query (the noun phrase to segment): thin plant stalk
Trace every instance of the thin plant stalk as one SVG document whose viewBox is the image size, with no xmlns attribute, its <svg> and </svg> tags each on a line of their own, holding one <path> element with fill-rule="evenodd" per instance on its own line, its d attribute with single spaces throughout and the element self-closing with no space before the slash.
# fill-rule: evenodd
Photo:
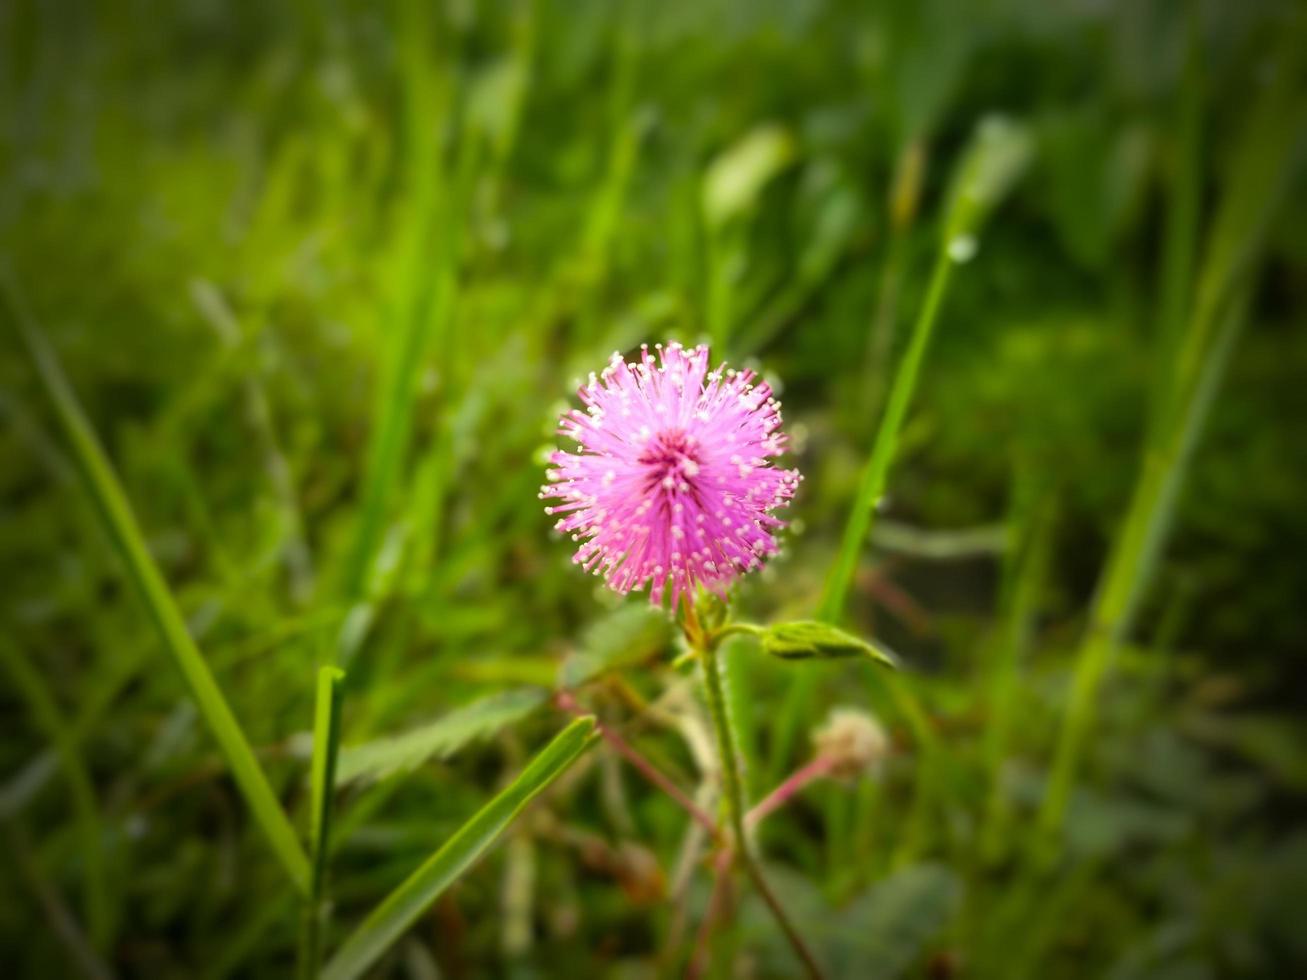
<svg viewBox="0 0 1307 980">
<path fill-rule="evenodd" d="M 985 220 L 1024 171 L 1032 154 L 1032 141 L 1024 126 L 999 115 L 980 119 L 971 144 L 961 158 L 953 180 L 950 198 L 943 215 L 942 232 L 934 265 L 909 343 L 896 371 L 881 421 L 846 525 L 839 552 L 828 577 L 818 616 L 830 623 L 840 622 L 862 549 L 868 539 L 877 506 L 886 489 L 889 471 L 897 453 L 901 432 L 935 324 L 948 289 L 954 265 L 969 261 L 977 251 L 977 237 Z M 777 756 L 785 757 L 800 717 L 811 698 L 814 679 L 802 673 L 787 694 L 778 725 Z M 934 739 L 919 718 L 924 714 L 901 678 L 890 677 L 893 692 L 918 734 L 923 753 L 930 751 Z M 933 766 L 925 766 L 921 778 L 923 789 Z"/>
<path fill-rule="evenodd" d="M 833 622 L 840 620 L 860 554 L 870 532 L 876 507 L 885 490 L 890 467 L 895 457 L 901 431 L 955 263 L 942 248 L 936 260 L 924 300 L 913 330 L 909 346 L 896 373 L 870 458 L 863 471 L 857 494 L 844 531 L 839 552 L 828 579 L 820 610 L 820 618 Z"/>
<path fill-rule="evenodd" d="M 611 727 L 596 722 L 596 732 L 606 742 L 650 783 L 661 790 L 686 811 L 689 816 L 715 836 L 718 831 L 717 824 L 708 813 L 696 803 L 669 778 Z M 555 699 L 561 709 L 577 717 L 587 716 L 569 692 L 562 692 Z"/>
<path fill-rule="evenodd" d="M 775 919 L 810 977 L 820 978 L 823 974 L 814 957 L 767 882 L 749 846 L 745 824 L 746 807 L 735 737 L 722 680 L 720 659 L 713 642 L 706 642 L 691 609 L 689 616 L 691 628 L 689 632 L 701 665 L 707 702 L 719 751 L 722 781 L 728 819 L 734 836 L 734 854 Z"/>
<path fill-rule="evenodd" d="M 841 619 L 862 548 L 870 533 L 877 503 L 884 493 L 890 468 L 896 454 L 902 427 L 955 263 L 945 247 L 941 247 L 908 348 L 896 373 L 871 454 L 864 468 L 858 490 L 846 524 L 839 552 L 829 575 L 818 616 L 835 624 Z M 783 759 L 788 753 L 799 718 L 812 697 L 815 675 L 805 670 L 798 674 L 783 703 L 777 733 L 777 756 Z M 911 696 L 896 684 L 896 700 Z"/>
<path fill-rule="evenodd" d="M 961 158 L 945 212 L 934 266 L 905 352 L 894 375 L 889 395 L 843 536 L 839 552 L 827 581 L 819 617 L 833 623 L 841 619 L 860 553 L 867 540 L 878 504 L 885 491 L 890 467 L 896 457 L 902 428 L 955 265 L 971 260 L 977 248 L 976 238 L 989 211 L 996 206 L 1025 168 L 1031 154 L 1031 141 L 1023 127 L 998 116 L 980 120 L 972 143 Z"/>
<path fill-rule="evenodd" d="M 713 863 L 713 883 L 702 921 L 695 937 L 694 946 L 685 974 L 688 980 L 693 980 L 704 975 L 710 964 L 712 956 L 712 939 L 717 923 L 729 901 L 728 893 L 732 855 L 729 850 L 722 850 Z"/>
<path fill-rule="evenodd" d="M 926 162 L 925 141 L 919 137 L 907 141 L 898 154 L 888 202 L 891 219 L 890 234 L 879 281 L 879 294 L 867 346 L 862 409 L 868 420 L 874 417 L 881 405 L 898 314 L 898 302 L 907 256 L 907 243 L 916 218 Z"/>
<path fill-rule="evenodd" d="M 829 757 L 818 756 L 797 770 L 750 810 L 746 816 L 745 823 L 747 828 L 755 827 L 768 816 L 785 805 L 812 782 L 828 776 L 832 769 L 832 761 Z"/>
<path fill-rule="evenodd" d="M 309 861 L 293 828 L 255 756 L 245 732 L 238 722 L 189 632 L 183 616 L 153 558 L 122 487 L 55 356 L 21 304 L 11 274 L 3 269 L 0 273 L 7 304 L 68 441 L 85 484 L 107 532 L 123 560 L 131 580 L 157 628 L 162 643 L 177 664 L 260 829 L 297 889 L 307 896 L 310 883 Z"/>
<path fill-rule="evenodd" d="M 341 684 L 344 678 L 344 672 L 333 666 L 322 666 L 317 676 L 310 783 L 310 824 L 308 841 L 311 864 L 310 894 L 306 903 L 300 962 L 300 977 L 306 980 L 316 977 L 320 968 L 325 909 L 325 878 L 331 826 L 330 820 L 340 733 Z"/>
<path fill-rule="evenodd" d="M 897 450 L 900 432 L 942 301 L 946 292 L 954 262 L 943 247 L 937 259 L 922 307 L 915 325 L 910 345 L 897 372 L 871 454 L 864 468 L 858 491 L 846 525 L 838 555 L 828 577 L 818 617 L 835 624 L 841 619 L 863 544 L 870 534 L 877 502 L 884 492 L 890 467 Z M 800 716 L 811 699 L 816 679 L 814 674 L 805 670 L 797 675 L 782 705 L 776 737 L 776 757 L 783 761 L 788 754 Z"/>
</svg>

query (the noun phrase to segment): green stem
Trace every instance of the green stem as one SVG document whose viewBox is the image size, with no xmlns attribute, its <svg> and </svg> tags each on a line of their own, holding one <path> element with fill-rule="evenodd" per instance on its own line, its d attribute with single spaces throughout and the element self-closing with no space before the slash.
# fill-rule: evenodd
<svg viewBox="0 0 1307 980">
<path fill-rule="evenodd" d="M 325 915 L 324 900 L 324 883 L 329 843 L 331 808 L 339 749 L 339 722 L 343 671 L 331 666 L 322 666 L 317 675 L 313 749 L 310 777 L 310 829 L 309 833 L 310 893 L 305 904 L 304 924 L 300 954 L 300 976 L 308 980 L 318 975 L 321 962 L 322 936 Z"/>
<path fill-rule="evenodd" d="M 713 641 L 703 642 L 697 629 L 691 633 L 697 638 L 697 651 L 702 668 L 707 701 L 719 750 L 723 788 L 729 818 L 735 841 L 735 854 L 811 977 L 819 978 L 823 975 L 811 952 L 773 893 L 749 848 L 745 827 L 746 808 L 734 733 L 727 708 L 719 658 Z"/>
<path fill-rule="evenodd" d="M 871 529 L 876 504 L 884 492 L 891 463 L 895 456 L 902 427 L 954 264 L 946 248 L 942 247 L 936 261 L 923 303 L 914 328 L 910 344 L 897 371 L 871 455 L 864 470 L 857 497 L 845 528 L 840 551 L 828 580 L 821 608 L 821 618 L 834 623 L 840 618 L 856 568 L 859 555 Z"/>
<path fill-rule="evenodd" d="M 940 248 L 924 300 L 914 327 L 910 344 L 897 371 L 871 454 L 863 471 L 860 487 L 846 524 L 839 553 L 830 573 L 817 617 L 833 624 L 841 619 L 861 551 L 870 534 L 877 502 L 884 492 L 890 466 L 896 454 L 901 430 L 955 262 L 950 258 L 946 242 Z M 810 672 L 801 672 L 790 687 L 779 714 L 775 753 L 783 765 L 788 755 L 798 722 L 812 698 L 816 679 Z"/>
</svg>

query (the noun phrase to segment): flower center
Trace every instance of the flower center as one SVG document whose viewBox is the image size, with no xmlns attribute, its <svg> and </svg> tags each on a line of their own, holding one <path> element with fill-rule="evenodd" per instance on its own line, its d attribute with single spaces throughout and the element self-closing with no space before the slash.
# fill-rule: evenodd
<svg viewBox="0 0 1307 980">
<path fill-rule="evenodd" d="M 652 492 L 660 486 L 669 490 L 675 488 L 686 480 L 694 477 L 700 472 L 700 461 L 696 439 L 681 429 L 668 429 L 655 434 L 639 457 L 639 462 L 648 468 L 649 480 L 648 490 Z"/>
</svg>

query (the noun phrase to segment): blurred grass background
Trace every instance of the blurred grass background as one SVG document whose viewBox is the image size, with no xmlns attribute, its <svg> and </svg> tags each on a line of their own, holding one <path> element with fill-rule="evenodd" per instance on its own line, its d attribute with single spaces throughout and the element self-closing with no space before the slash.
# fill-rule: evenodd
<svg viewBox="0 0 1307 980">
<path fill-rule="evenodd" d="M 874 711 L 895 748 L 876 778 L 814 786 L 762 830 L 769 870 L 834 976 L 1286 977 L 1307 961 L 1299 919 L 1307 903 L 1307 755 L 1301 718 L 1304 627 L 1307 197 L 1302 191 L 1304 17 L 1295 2 L 850 3 L 837 0 L 220 4 L 11 0 L 0 6 L 0 250 L 14 310 L 26 306 L 71 379 L 197 642 L 301 834 L 308 825 L 307 762 L 317 665 L 346 666 L 342 722 L 346 746 L 420 726 L 488 694 L 511 698 L 512 727 L 383 779 L 349 781 L 337 797 L 330 946 L 563 724 L 539 692 L 588 675 L 585 657 L 633 662 L 586 699 L 689 791 L 702 776 L 692 742 L 650 720 L 649 700 L 694 720 L 691 675 L 671 670 L 671 636 L 575 570 L 536 497 L 555 420 L 580 377 L 642 341 L 712 339 L 717 357 L 759 364 L 780 391 L 802 484 L 782 557 L 741 589 L 740 606 L 759 617 L 805 617 L 817 609 L 884 405 L 941 242 L 951 176 L 981 121 L 1000 113 L 1030 141 L 1030 163 L 956 264 L 843 619 L 900 652 L 906 669 L 895 687 L 865 666 L 767 664 L 744 642 L 729 649 L 733 699 L 755 799 L 811 754 L 808 735 L 837 704 Z M 298 902 L 261 838 L 110 544 L 15 331 L 6 323 L 0 350 L 0 563 L 3 627 L 0 947 L 13 975 L 282 975 L 294 964 Z M 509 841 L 441 900 L 379 968 L 382 976 L 643 976 L 679 970 L 707 898 L 708 874 L 678 875 L 685 815 L 599 750 L 519 822 Z M 1140 602 L 1102 684 L 1051 855 L 1028 860 L 1095 592 L 1157 432 L 1168 432 L 1195 308 L 1223 268 L 1246 309 L 1153 570 L 1133 576 Z M 740 975 L 787 976 L 793 968 L 762 910 L 745 897 L 725 942 Z"/>
</svg>

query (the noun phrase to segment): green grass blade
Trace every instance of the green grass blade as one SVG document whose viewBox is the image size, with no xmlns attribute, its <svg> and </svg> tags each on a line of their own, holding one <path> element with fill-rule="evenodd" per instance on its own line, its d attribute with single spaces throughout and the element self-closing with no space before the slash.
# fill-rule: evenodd
<svg viewBox="0 0 1307 980">
<path fill-rule="evenodd" d="M 1042 862 L 1055 856 L 1055 844 L 1071 794 L 1079 760 L 1093 728 L 1097 694 L 1112 657 L 1133 620 L 1134 607 L 1148 582 L 1170 524 L 1187 465 L 1248 310 L 1246 292 L 1233 306 L 1208 353 L 1201 382 L 1167 443 L 1148 455 L 1138 481 L 1117 542 L 1107 564 L 1082 645 L 1078 651 L 1070 698 L 1058 741 L 1047 790 L 1040 808 L 1036 860 Z"/>
<path fill-rule="evenodd" d="M 450 837 L 441 848 L 396 889 L 365 920 L 347 940 L 323 970 L 323 980 L 349 980 L 365 972 L 441 894 L 489 848 L 525 806 L 578 759 L 595 738 L 595 719 L 588 717 L 575 720 L 549 743 L 515 780 Z"/>
<path fill-rule="evenodd" d="M 1301 79 L 1303 22 L 1285 36 L 1271 81 L 1251 111 L 1233 159 L 1227 190 L 1212 220 L 1190 316 L 1178 349 L 1169 386 L 1160 392 L 1165 401 L 1160 433 L 1149 444 L 1127 512 L 1099 582 L 1086 634 L 1078 653 L 1068 708 L 1060 732 L 1048 787 L 1041 806 L 1036 861 L 1053 857 L 1081 755 L 1093 728 L 1098 691 L 1116 649 L 1130 629 L 1138 603 L 1149 583 L 1170 525 L 1184 475 L 1247 310 L 1253 275 L 1273 216 L 1291 182 L 1307 132 L 1307 108 Z"/>
<path fill-rule="evenodd" d="M 1203 35 L 1198 3 L 1189 2 L 1186 11 L 1186 51 L 1169 162 L 1168 203 L 1165 220 L 1158 303 L 1159 317 L 1158 363 L 1170 363 L 1182 341 L 1191 298 L 1198 251 L 1205 156 L 1203 144 L 1203 101 L 1206 89 L 1203 60 Z M 1156 439 L 1160 437 L 1167 407 L 1166 399 L 1151 399 L 1150 437 Z"/>
<path fill-rule="evenodd" d="M 406 146 L 404 177 L 411 200 L 397 234 L 395 272 L 386 332 L 386 347 L 360 497 L 358 523 L 343 574 L 343 590 L 347 601 L 363 598 L 375 556 L 384 534 L 387 514 L 396 484 L 400 481 L 409 449 L 418 384 L 444 293 L 451 287 L 452 270 L 447 265 L 441 228 L 448 218 L 444 193 L 448 188 L 439 154 L 439 129 L 429 124 L 432 115 L 449 111 L 451 96 L 449 82 L 430 48 L 432 13 L 425 4 L 410 1 L 400 4 L 403 43 L 399 55 L 404 86 Z"/>
<path fill-rule="evenodd" d="M 329 832 L 330 799 L 333 789 L 340 734 L 339 725 L 341 686 L 345 673 L 339 669 L 328 665 L 319 669 L 317 683 L 310 785 L 311 800 L 309 846 L 313 861 L 313 880 L 316 893 L 321 882 Z"/>
<path fill-rule="evenodd" d="M 896 455 L 899 438 L 954 266 L 971 258 L 976 248 L 975 237 L 989 211 L 998 203 L 1025 167 L 1031 152 L 1029 137 L 1021 127 L 996 117 L 982 120 L 972 144 L 959 166 L 944 224 L 944 232 L 934 267 L 907 349 L 896 372 L 881 422 L 846 526 L 838 556 L 831 571 L 821 605 L 820 618 L 834 623 L 840 619 L 860 554 L 870 532 L 876 505 L 886 488 L 890 467 Z"/>
<path fill-rule="evenodd" d="M 309 864 L 305 852 L 256 758 L 244 732 L 215 681 L 204 658 L 189 633 L 183 617 L 150 552 L 126 496 L 54 354 L 22 306 L 11 273 L 0 271 L 5 301 L 56 412 L 91 498 L 127 569 L 130 578 L 152 618 L 164 644 L 181 671 L 258 825 L 297 888 L 307 895 L 310 882 Z"/>
<path fill-rule="evenodd" d="M 986 219 L 1025 170 L 1032 155 L 1032 140 L 1024 127 L 1001 117 L 987 117 L 978 123 L 975 134 L 954 175 L 935 264 L 907 348 L 895 372 L 883 414 L 846 525 L 837 556 L 829 572 L 817 618 L 833 624 L 840 622 L 863 548 L 871 532 L 876 506 L 886 490 L 890 468 L 897 454 L 900 435 L 954 267 L 971 260 L 977 248 L 976 239 Z M 787 755 L 812 695 L 815 678 L 812 673 L 802 673 L 791 686 L 779 714 L 775 752 L 778 766 Z M 901 677 L 887 679 L 899 703 L 911 705 L 910 718 L 921 711 Z"/>
<path fill-rule="evenodd" d="M 301 949 L 301 977 L 308 978 L 315 977 L 319 970 L 323 919 L 323 889 L 330 830 L 331 801 L 335 785 L 335 772 L 339 748 L 341 685 L 345 675 L 343 671 L 332 666 L 324 666 L 319 669 L 317 680 L 313 737 L 313 751 L 310 774 L 310 814 L 309 851 L 311 863 L 311 880 L 309 902 L 306 910 L 304 943 Z"/>
<path fill-rule="evenodd" d="M 983 752 L 988 788 L 981 835 L 980 856 L 987 861 L 997 861 L 1005 844 L 1010 840 L 1010 808 L 1008 791 L 1003 782 L 1003 765 L 1008 758 L 1021 713 L 1019 695 L 1024 662 L 1029 653 L 1052 560 L 1056 510 L 1052 494 L 1029 475 L 1030 466 L 1017 475 L 1018 501 L 1014 509 L 1012 539 L 1020 543 L 1010 556 L 1000 629 L 995 639 L 996 650 L 988 668 L 988 692 L 989 720 L 984 739 Z"/>
<path fill-rule="evenodd" d="M 819 618 L 836 622 L 841 616 L 860 553 L 871 529 L 876 503 L 884 493 L 890 466 L 896 454 L 899 436 L 955 262 L 942 249 L 936 262 L 921 310 L 917 319 L 908 348 L 895 375 L 889 398 L 868 463 L 864 468 L 858 491 L 846 525 L 839 552 L 828 579 Z"/>
</svg>

